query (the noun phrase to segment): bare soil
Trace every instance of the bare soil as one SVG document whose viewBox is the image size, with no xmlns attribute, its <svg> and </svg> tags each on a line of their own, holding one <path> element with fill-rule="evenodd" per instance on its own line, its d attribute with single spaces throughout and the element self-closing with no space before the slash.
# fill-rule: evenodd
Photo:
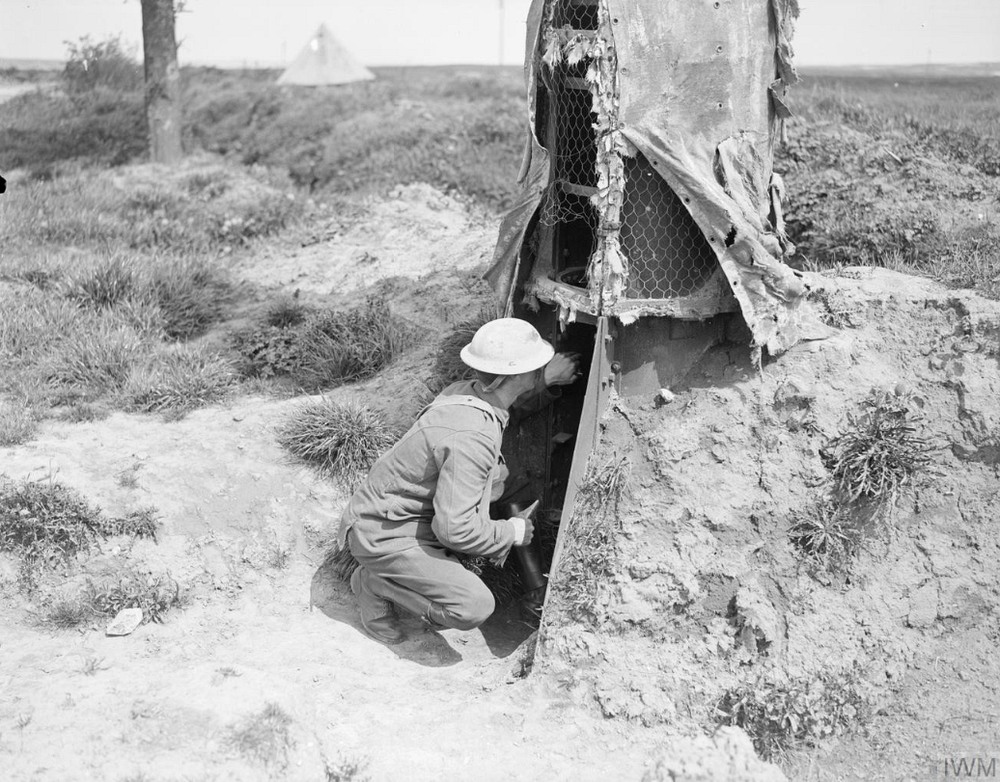
<svg viewBox="0 0 1000 782">
<path fill-rule="evenodd" d="M 997 406 L 998 305 L 889 272 L 864 272 L 847 279 L 813 277 L 816 305 L 840 331 L 828 340 L 803 345 L 757 370 L 743 346 L 718 347 L 705 355 L 671 403 L 657 409 L 650 400 L 618 400 L 608 418 L 603 452 L 628 450 L 635 464 L 632 492 L 623 513 L 626 559 L 606 593 L 607 622 L 596 628 L 554 614 L 547 626 L 553 653 L 527 677 L 532 631 L 511 615 L 497 615 L 481 630 L 430 632 L 409 621 L 410 640 L 393 649 L 372 642 L 360 629 L 352 594 L 321 564 L 346 496 L 337 486 L 289 460 L 274 441 L 274 428 L 297 399 L 241 397 L 175 421 L 119 413 L 92 423 L 47 422 L 34 442 L 0 451 L 4 472 L 14 478 L 53 476 L 114 513 L 153 504 L 164 524 L 157 541 L 118 542 L 52 578 L 31 598 L 14 591 L 15 563 L 0 559 L 0 753 L 6 778 L 18 780 L 486 779 L 782 780 L 782 771 L 757 759 L 746 735 L 736 729 L 708 730 L 710 705 L 723 689 L 767 669 L 792 678 L 858 660 L 878 693 L 883 707 L 864 730 L 785 759 L 789 779 L 917 779 L 944 753 L 996 744 L 998 557 Z M 443 331 L 488 301 L 475 278 L 495 240 L 496 220 L 422 185 L 367 204 L 359 222 L 233 260 L 234 270 L 250 282 L 322 298 L 389 292 L 419 328 Z M 841 426 L 845 411 L 874 385 L 907 384 L 923 398 L 929 427 L 942 445 L 933 475 L 899 499 L 895 536 L 866 551 L 848 579 L 824 583 L 798 564 L 786 538 L 791 512 L 808 503 L 824 470 L 818 450 Z M 45 606 L 92 574 L 114 570 L 127 560 L 180 581 L 187 605 L 123 638 L 105 637 L 103 625 L 61 632 L 39 622 Z M 419 404 L 431 354 L 429 347 L 405 357 L 376 380 L 328 393 L 407 411 Z M 741 588 L 774 617 L 764 655 L 741 654 L 728 607 Z M 272 703 L 291 718 L 285 752 L 248 752 L 239 731 Z M 793 398 L 808 400 L 816 428 L 792 430 Z"/>
</svg>

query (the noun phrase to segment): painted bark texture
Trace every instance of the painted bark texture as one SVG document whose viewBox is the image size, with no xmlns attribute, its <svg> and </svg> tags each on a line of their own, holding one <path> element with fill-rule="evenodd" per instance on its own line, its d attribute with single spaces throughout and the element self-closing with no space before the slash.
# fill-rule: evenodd
<svg viewBox="0 0 1000 782">
<path fill-rule="evenodd" d="M 153 162 L 171 164 L 179 162 L 182 156 L 181 139 L 181 108 L 179 70 L 177 62 L 177 48 L 175 36 L 175 15 L 174 0 L 141 0 L 145 79 L 145 98 L 151 158 Z"/>
</svg>

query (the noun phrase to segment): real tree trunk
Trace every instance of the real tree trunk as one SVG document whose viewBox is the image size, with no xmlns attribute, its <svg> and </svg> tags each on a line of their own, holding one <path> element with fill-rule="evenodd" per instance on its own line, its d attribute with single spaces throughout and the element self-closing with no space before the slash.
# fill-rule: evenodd
<svg viewBox="0 0 1000 782">
<path fill-rule="evenodd" d="M 175 32 L 175 15 L 174 0 L 141 0 L 145 79 L 145 99 L 151 158 L 156 163 L 175 164 L 182 158 L 181 139 L 181 106 L 179 73 Z"/>
</svg>

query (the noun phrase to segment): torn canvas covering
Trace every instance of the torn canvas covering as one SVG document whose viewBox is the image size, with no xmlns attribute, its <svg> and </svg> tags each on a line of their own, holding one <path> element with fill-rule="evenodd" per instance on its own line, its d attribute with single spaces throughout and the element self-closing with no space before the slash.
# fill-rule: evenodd
<svg viewBox="0 0 1000 782">
<path fill-rule="evenodd" d="M 772 181 L 771 160 L 783 117 L 787 116 L 786 89 L 796 81 L 790 42 L 797 7 L 796 0 L 533 0 L 528 19 L 526 74 L 529 128 L 520 199 L 503 221 L 493 263 L 487 275 L 509 313 L 522 293 L 565 307 L 568 298 L 595 314 L 615 315 L 626 323 L 640 315 L 659 314 L 698 318 L 712 316 L 711 299 L 701 296 L 701 305 L 678 309 L 670 298 L 698 299 L 695 283 L 709 290 L 712 280 L 703 275 L 683 289 L 656 284 L 656 272 L 637 262 L 628 220 L 638 221 L 636 199 L 670 196 L 694 221 L 753 334 L 754 344 L 779 353 L 800 339 L 798 309 L 806 291 L 799 275 L 781 261 L 788 249 L 780 214 L 781 182 Z M 534 234 L 541 215 L 552 214 L 548 201 L 558 197 L 562 150 L 549 148 L 556 137 L 537 120 L 540 99 L 551 95 L 560 79 L 576 89 L 589 88 L 592 114 L 595 176 L 590 189 L 563 182 L 561 192 L 586 193 L 595 212 L 592 256 L 586 260 L 588 297 L 575 297 L 556 284 L 559 258 L 545 259 Z M 595 6 L 595 28 L 584 33 L 561 21 L 586 17 L 572 15 L 581 6 Z M 670 188 L 636 190 L 629 178 L 655 176 Z M 668 254 L 670 237 L 661 238 L 658 253 Z"/>
</svg>

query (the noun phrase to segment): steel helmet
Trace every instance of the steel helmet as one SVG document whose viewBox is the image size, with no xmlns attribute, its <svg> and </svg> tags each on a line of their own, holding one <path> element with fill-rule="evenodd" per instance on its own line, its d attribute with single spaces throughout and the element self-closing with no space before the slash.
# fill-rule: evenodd
<svg viewBox="0 0 1000 782">
<path fill-rule="evenodd" d="M 500 318 L 489 322 L 480 327 L 468 345 L 463 348 L 460 355 L 463 362 L 475 370 L 496 375 L 514 375 L 533 371 L 547 364 L 554 355 L 554 349 L 550 343 L 542 339 L 537 330 L 529 322 L 516 318 Z"/>
</svg>

